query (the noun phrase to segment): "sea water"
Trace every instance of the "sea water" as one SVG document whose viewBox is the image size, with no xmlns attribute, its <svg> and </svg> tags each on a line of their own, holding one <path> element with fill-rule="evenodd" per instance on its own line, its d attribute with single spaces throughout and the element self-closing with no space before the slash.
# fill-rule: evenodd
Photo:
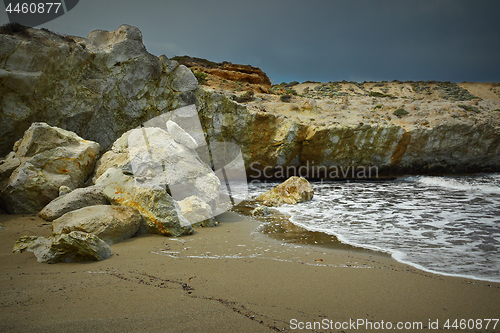
<svg viewBox="0 0 500 333">
<path fill-rule="evenodd" d="M 414 176 L 385 181 L 354 181 L 312 182 L 315 193 L 312 201 L 295 205 L 286 205 L 279 208 L 281 212 L 289 214 L 291 222 L 312 231 L 318 231 L 334 235 L 342 242 L 356 246 L 390 253 L 396 260 L 430 272 L 447 275 L 453 275 L 490 281 L 500 282 L 500 174 L 484 174 L 473 176 L 452 176 L 448 177 Z M 249 185 L 249 192 L 255 196 L 277 185 L 279 183 L 254 183 Z"/>
</svg>

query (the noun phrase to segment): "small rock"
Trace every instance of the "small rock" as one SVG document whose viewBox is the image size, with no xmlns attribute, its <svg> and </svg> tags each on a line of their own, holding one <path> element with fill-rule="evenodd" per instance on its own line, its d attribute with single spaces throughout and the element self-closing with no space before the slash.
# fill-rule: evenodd
<svg viewBox="0 0 500 333">
<path fill-rule="evenodd" d="M 314 192 L 310 183 L 305 178 L 293 176 L 271 190 L 257 197 L 256 200 L 263 202 L 263 205 L 270 206 L 278 206 L 284 204 L 294 204 L 307 201 L 312 200 Z"/>
<path fill-rule="evenodd" d="M 253 215 L 251 216 L 268 216 L 277 212 L 276 210 L 266 206 L 259 206 L 252 210 L 251 214 Z"/>
</svg>

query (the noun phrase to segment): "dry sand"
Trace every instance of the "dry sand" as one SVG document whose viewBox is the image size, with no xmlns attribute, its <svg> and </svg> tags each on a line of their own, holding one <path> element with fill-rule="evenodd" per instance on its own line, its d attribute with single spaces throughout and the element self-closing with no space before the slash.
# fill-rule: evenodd
<svg viewBox="0 0 500 333">
<path fill-rule="evenodd" d="M 373 323 L 422 322 L 423 328 L 439 319 L 440 329 L 447 320 L 500 318 L 500 284 L 430 274 L 397 262 L 386 255 L 367 251 L 330 249 L 317 246 L 285 244 L 255 231 L 259 223 L 233 213 L 226 213 L 218 217 L 219 227 L 198 229 L 194 235 L 180 238 L 169 238 L 153 235 L 143 235 L 112 246 L 113 256 L 104 261 L 52 265 L 37 263 L 33 253 L 12 254 L 11 250 L 16 239 L 23 235 L 50 235 L 51 225 L 33 215 L 0 215 L 0 257 L 0 332 L 246 332 L 301 331 L 291 329 L 290 320 L 295 319 L 301 322 L 367 320 Z M 353 327 L 345 329 L 316 329 L 315 332 L 351 332 Z M 357 331 L 367 331 L 363 325 Z"/>
</svg>

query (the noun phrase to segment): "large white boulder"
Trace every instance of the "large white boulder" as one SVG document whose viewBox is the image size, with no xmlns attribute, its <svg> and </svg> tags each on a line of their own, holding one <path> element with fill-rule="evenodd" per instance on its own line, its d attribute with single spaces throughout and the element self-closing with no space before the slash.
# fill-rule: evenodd
<svg viewBox="0 0 500 333">
<path fill-rule="evenodd" d="M 125 174 L 134 179 L 137 187 L 148 188 L 159 187 L 165 189 L 175 201 L 180 201 L 192 195 L 196 196 L 215 210 L 219 199 L 220 181 L 210 167 L 201 160 L 195 150 L 180 143 L 188 139 L 188 134 L 181 130 L 178 132 L 184 135 L 182 140 L 174 138 L 172 134 L 160 128 L 154 127 L 132 129 L 121 136 L 113 145 L 112 149 L 104 154 L 97 164 L 94 179 L 96 184 L 100 183 L 96 180 L 110 168 L 119 168 Z M 171 129 L 177 127 L 170 124 Z"/>
</svg>

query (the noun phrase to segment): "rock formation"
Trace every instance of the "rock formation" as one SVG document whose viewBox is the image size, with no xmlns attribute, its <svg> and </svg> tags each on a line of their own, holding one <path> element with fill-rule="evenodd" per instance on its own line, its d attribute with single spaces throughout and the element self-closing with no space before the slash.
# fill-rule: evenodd
<svg viewBox="0 0 500 333">
<path fill-rule="evenodd" d="M 227 142 L 240 146 L 249 178 L 287 178 L 296 174 L 311 178 L 372 178 L 413 173 L 447 173 L 500 171 L 500 108 L 498 85 L 491 84 L 485 93 L 479 94 L 471 84 L 429 83 L 308 83 L 281 86 L 268 91 L 287 97 L 288 102 L 280 101 L 280 95 L 256 94 L 251 102 L 237 103 L 231 100 L 231 95 L 240 94 L 249 89 L 259 92 L 250 82 L 260 82 L 262 87 L 268 85 L 267 76 L 255 67 L 195 60 L 192 68 L 214 73 L 212 77 L 220 79 L 213 88 L 197 87 L 197 80 L 188 68 L 165 56 L 155 57 L 146 51 L 138 28 L 125 25 L 112 32 L 97 30 L 90 33 L 87 38 L 59 36 L 44 30 L 28 29 L 22 34 L 0 34 L 0 108 L 0 155 L 6 154 L 14 143 L 33 122 L 42 121 L 73 131 L 82 137 L 100 143 L 101 152 L 107 151 L 111 144 L 124 133 L 160 115 L 181 107 L 196 104 L 207 142 Z M 233 82 L 233 92 L 221 92 L 223 81 Z M 225 79 L 216 75 L 220 72 L 240 74 Z M 13 159 L 3 163 L 3 169 L 12 169 Z"/>
<path fill-rule="evenodd" d="M 185 56 L 173 58 L 180 63 L 190 68 L 194 71 L 208 74 L 209 78 L 213 81 L 216 77 L 223 80 L 217 80 L 218 82 L 226 80 L 241 83 L 247 83 L 258 92 L 266 92 L 270 86 L 271 88 L 271 82 L 268 77 L 260 68 L 248 65 L 235 64 L 228 62 L 218 63 L 194 57 Z"/>
<path fill-rule="evenodd" d="M 9 154 L 6 159 L 0 162 L 0 204 L 10 213 L 37 213 L 54 198 L 58 197 L 60 185 L 74 189 L 82 186 L 92 172 L 99 152 L 99 144 L 85 140 L 71 132 L 50 126 L 44 123 L 33 123 L 21 139 L 14 146 L 14 151 Z"/>
<path fill-rule="evenodd" d="M 111 167 L 121 169 L 124 174 L 129 175 L 144 188 L 151 187 L 161 187 L 168 190 L 172 197 L 178 201 L 190 196 L 195 195 L 214 209 L 217 205 L 219 195 L 220 181 L 208 165 L 202 162 L 193 148 L 196 143 L 192 138 L 173 122 L 169 122 L 169 130 L 176 129 L 172 135 L 163 129 L 156 127 L 147 127 L 140 129 L 133 129 L 122 135 L 113 145 L 112 149 L 105 153 L 97 164 L 94 177 L 96 184 L 100 184 L 98 178 Z M 190 144 L 192 148 L 185 146 Z"/>
<path fill-rule="evenodd" d="M 500 112 L 494 110 L 500 103 L 484 101 L 484 111 L 480 113 L 466 111 L 458 105 L 474 103 L 465 102 L 418 101 L 415 114 L 400 118 L 391 114 L 401 101 L 382 101 L 375 99 L 375 103 L 388 103 L 387 110 L 377 111 L 383 114 L 370 121 L 364 118 L 374 117 L 375 107 L 372 97 L 361 97 L 349 107 L 341 108 L 342 101 L 334 102 L 326 100 L 312 103 L 307 99 L 298 98 L 292 103 L 279 102 L 279 97 L 268 97 L 245 105 L 232 102 L 226 94 L 209 89 L 197 89 L 197 105 L 204 129 L 211 140 L 233 142 L 241 147 L 249 179 L 287 178 L 295 175 L 310 178 L 358 178 L 362 179 L 407 174 L 478 172 L 500 171 Z"/>
<path fill-rule="evenodd" d="M 294 204 L 312 200 L 314 192 L 310 183 L 305 178 L 293 176 L 288 179 L 274 188 L 262 194 L 256 198 L 257 201 L 261 201 L 265 206 L 278 206 L 284 204 Z"/>
<path fill-rule="evenodd" d="M 45 30 L 27 29 L 23 33 L 0 34 L 0 122 L 0 156 L 7 154 L 14 143 L 33 122 L 41 121 L 74 132 L 80 136 L 99 143 L 103 152 L 125 132 L 162 113 L 194 103 L 193 91 L 197 86 L 197 80 L 189 69 L 163 56 L 159 58 L 148 53 L 142 41 L 142 35 L 138 28 L 122 24 L 116 31 L 94 30 L 86 38 L 76 37 L 63 37 Z"/>
<path fill-rule="evenodd" d="M 189 222 L 182 215 L 178 206 L 169 194 L 164 186 L 154 184 L 151 186 L 142 186 L 136 182 L 133 176 L 123 173 L 122 169 L 114 168 L 109 168 L 96 180 L 96 184 L 104 188 L 104 193 L 112 204 L 127 206 L 138 210 L 145 222 L 146 230 L 140 231 L 169 236 L 178 236 L 190 234 L 194 231 Z"/>
</svg>

